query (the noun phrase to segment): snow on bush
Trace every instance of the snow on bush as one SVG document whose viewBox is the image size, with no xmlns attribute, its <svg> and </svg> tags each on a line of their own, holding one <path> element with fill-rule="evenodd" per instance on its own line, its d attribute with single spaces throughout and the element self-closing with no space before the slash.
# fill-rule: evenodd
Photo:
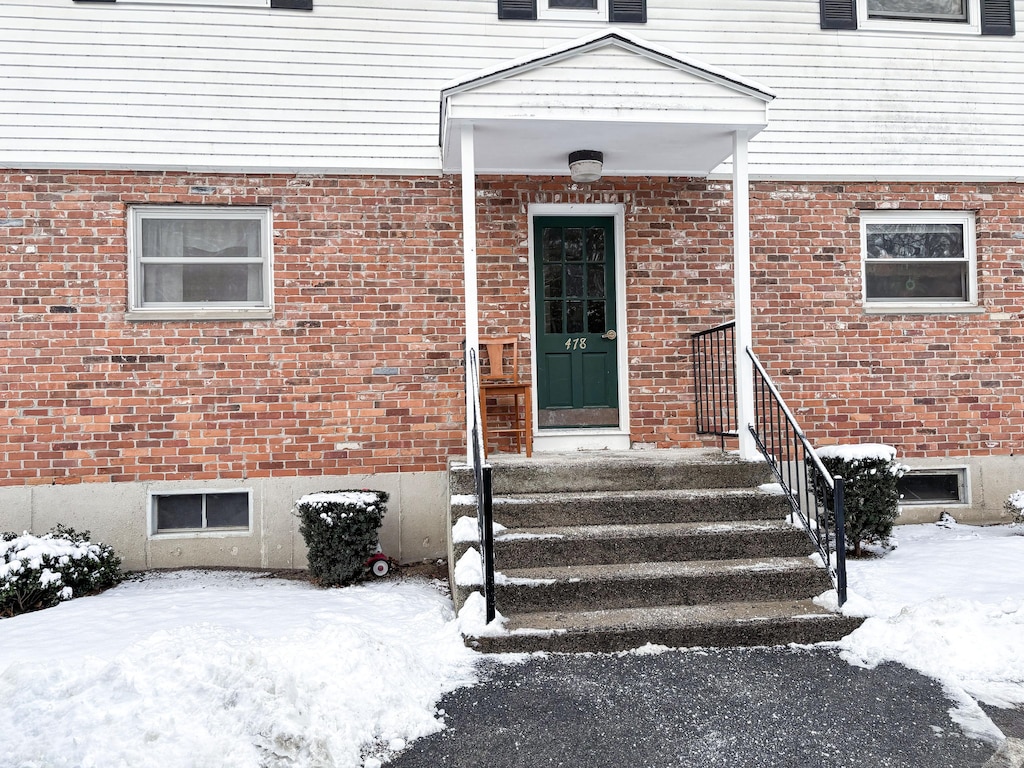
<svg viewBox="0 0 1024 768">
<path fill-rule="evenodd" d="M 343 490 L 305 495 L 296 502 L 297 515 L 300 519 L 300 531 L 307 545 L 307 555 L 310 572 L 322 586 L 344 586 L 363 580 L 369 575 L 366 563 L 369 557 L 375 553 L 378 545 L 378 531 L 385 513 L 388 493 L 376 490 Z"/>
<path fill-rule="evenodd" d="M 1018 490 L 1011 494 L 1004 504 L 1004 509 L 1011 518 L 1012 525 L 1019 526 L 1024 526 L 1024 490 Z"/>
<path fill-rule="evenodd" d="M 53 606 L 65 600 L 101 591 L 121 582 L 120 559 L 109 546 L 90 542 L 90 531 L 78 532 L 71 528 L 59 525 L 42 536 L 5 532 L 0 535 L 0 617 L 8 617 Z"/>
<path fill-rule="evenodd" d="M 829 473 L 844 479 L 844 505 L 847 546 L 852 549 L 854 557 L 862 555 L 862 545 L 867 542 L 887 543 L 899 511 L 899 493 L 897 485 L 907 468 L 895 461 L 896 452 L 894 448 L 881 444 L 863 444 L 848 446 L 832 446 L 819 449 L 818 454 Z"/>
</svg>

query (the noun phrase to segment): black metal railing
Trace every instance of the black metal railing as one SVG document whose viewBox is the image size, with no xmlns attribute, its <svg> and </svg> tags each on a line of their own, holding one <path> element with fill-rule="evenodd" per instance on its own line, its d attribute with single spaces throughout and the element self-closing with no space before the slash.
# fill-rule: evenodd
<svg viewBox="0 0 1024 768">
<path fill-rule="evenodd" d="M 749 427 L 754 439 L 784 491 L 795 519 L 799 521 L 814 542 L 836 586 L 839 606 L 843 605 L 847 598 L 845 555 L 844 483 L 842 478 L 832 475 L 827 471 L 759 360 L 748 347 L 746 353 L 753 363 L 754 375 L 754 423 Z"/>
<path fill-rule="evenodd" d="M 830 474 L 825 468 L 762 365 L 749 348 L 745 350 L 754 365 L 754 422 L 748 427 L 755 442 L 782 488 L 793 516 L 807 532 L 823 560 L 836 587 L 839 605 L 845 604 L 847 593 L 844 500 L 843 479 Z M 735 322 L 732 321 L 692 335 L 696 399 L 697 433 L 717 435 L 723 439 L 738 434 Z"/>
<path fill-rule="evenodd" d="M 469 408 L 468 412 L 470 445 L 468 449 L 474 473 L 476 502 L 486 619 L 489 624 L 496 616 L 494 576 L 492 467 L 485 462 L 480 406 L 479 358 L 477 349 L 467 344 L 465 369 Z"/>
<path fill-rule="evenodd" d="M 735 322 L 731 321 L 713 328 L 693 334 L 691 338 L 694 365 L 696 404 L 697 433 L 716 435 L 722 438 L 723 446 L 725 438 L 737 436 L 736 386 L 735 371 Z"/>
</svg>

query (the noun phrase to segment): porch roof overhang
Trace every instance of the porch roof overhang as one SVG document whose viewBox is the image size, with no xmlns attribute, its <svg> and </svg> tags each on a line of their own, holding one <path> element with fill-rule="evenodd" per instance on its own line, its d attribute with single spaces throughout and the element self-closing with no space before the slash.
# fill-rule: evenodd
<svg viewBox="0 0 1024 768">
<path fill-rule="evenodd" d="M 461 171 L 460 136 L 464 127 L 473 126 L 475 173 L 568 175 L 567 154 L 580 148 L 604 152 L 604 175 L 705 176 L 733 154 L 733 137 L 739 133 L 751 138 L 768 124 L 768 104 L 775 96 L 760 85 L 641 40 L 620 30 L 605 32 L 477 73 L 449 84 L 441 92 L 440 140 L 443 172 Z"/>
</svg>

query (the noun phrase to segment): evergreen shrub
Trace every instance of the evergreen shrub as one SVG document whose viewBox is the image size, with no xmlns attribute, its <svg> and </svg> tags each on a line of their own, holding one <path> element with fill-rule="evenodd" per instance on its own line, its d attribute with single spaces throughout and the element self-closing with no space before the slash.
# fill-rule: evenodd
<svg viewBox="0 0 1024 768">
<path fill-rule="evenodd" d="M 0 533 L 0 617 L 8 617 L 27 612 L 47 608 L 69 599 L 100 592 L 120 582 L 124 578 L 120 569 L 121 561 L 111 546 L 90 542 L 90 531 L 79 532 L 72 528 L 59 525 L 42 536 L 9 532 Z"/>
<path fill-rule="evenodd" d="M 340 586 L 352 584 L 365 579 L 369 573 L 366 564 L 367 559 L 376 552 L 378 544 L 378 531 L 385 513 L 388 493 L 376 490 L 340 490 L 306 495 L 297 501 L 296 509 L 300 522 L 300 531 L 306 543 L 309 571 L 321 586 Z"/>
<path fill-rule="evenodd" d="M 825 468 L 833 475 L 844 479 L 844 504 L 846 543 L 855 558 L 863 555 L 863 543 L 887 543 L 899 512 L 899 498 L 898 481 L 908 469 L 895 460 L 896 452 L 894 448 L 880 444 L 864 444 L 852 446 L 834 446 L 817 449 Z"/>
</svg>

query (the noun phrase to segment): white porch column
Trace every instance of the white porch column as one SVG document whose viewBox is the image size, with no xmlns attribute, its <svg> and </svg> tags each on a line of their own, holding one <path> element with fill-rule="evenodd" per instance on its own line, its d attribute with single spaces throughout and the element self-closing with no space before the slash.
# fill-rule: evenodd
<svg viewBox="0 0 1024 768">
<path fill-rule="evenodd" d="M 477 278 L 476 203 L 474 129 L 472 124 L 462 126 L 461 132 L 462 215 L 464 255 L 465 325 L 466 348 L 479 350 L 478 285 Z M 472 465 L 473 460 L 472 443 L 472 421 L 469 417 L 478 406 L 476 390 L 470 386 L 470 377 L 467 376 L 466 398 L 467 430 L 466 434 L 467 462 Z"/>
<path fill-rule="evenodd" d="M 752 313 L 751 304 L 749 179 L 747 151 L 748 147 L 747 133 L 737 130 L 733 135 L 733 177 L 732 181 L 733 201 L 734 277 L 734 285 L 737 405 L 740 459 L 753 460 L 759 455 L 755 442 L 748 428 L 754 420 L 753 365 L 746 353 L 747 348 L 752 348 Z"/>
</svg>

